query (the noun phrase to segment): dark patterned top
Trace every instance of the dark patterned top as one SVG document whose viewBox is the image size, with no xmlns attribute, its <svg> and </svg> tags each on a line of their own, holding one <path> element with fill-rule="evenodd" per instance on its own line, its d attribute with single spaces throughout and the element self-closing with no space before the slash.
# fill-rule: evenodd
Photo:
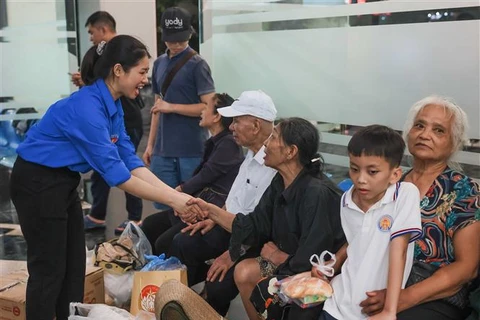
<svg viewBox="0 0 480 320">
<path fill-rule="evenodd" d="M 447 167 L 435 180 L 420 203 L 422 223 L 422 235 L 415 245 L 415 260 L 423 261 L 438 266 L 442 266 L 447 265 L 455 261 L 455 256 L 453 242 L 453 238 L 456 231 L 466 227 L 475 222 L 480 220 L 480 190 L 479 185 L 470 178 L 458 172 Z"/>
</svg>

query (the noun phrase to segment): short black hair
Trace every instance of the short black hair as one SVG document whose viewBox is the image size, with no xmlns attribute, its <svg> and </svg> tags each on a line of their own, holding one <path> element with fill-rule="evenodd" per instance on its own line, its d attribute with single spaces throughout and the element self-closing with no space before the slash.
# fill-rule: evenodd
<svg viewBox="0 0 480 320">
<path fill-rule="evenodd" d="M 114 32 L 116 32 L 116 22 L 112 15 L 105 11 L 97 11 L 88 17 L 85 24 L 85 27 L 88 27 L 88 25 L 97 26 L 98 24 L 102 24 L 106 25 Z"/>
<path fill-rule="evenodd" d="M 214 111 L 216 115 L 218 113 L 217 109 L 231 106 L 235 100 L 235 99 L 226 93 L 222 93 L 220 94 L 216 93 L 214 99 Z M 233 121 L 233 117 L 225 117 L 221 116 L 221 123 L 224 128 L 228 130 L 229 127 Z"/>
<path fill-rule="evenodd" d="M 392 168 L 400 166 L 405 148 L 405 143 L 400 134 L 391 128 L 381 125 L 370 125 L 361 129 L 353 135 L 347 147 L 349 154 L 356 156 L 376 156 L 385 158 Z"/>
</svg>

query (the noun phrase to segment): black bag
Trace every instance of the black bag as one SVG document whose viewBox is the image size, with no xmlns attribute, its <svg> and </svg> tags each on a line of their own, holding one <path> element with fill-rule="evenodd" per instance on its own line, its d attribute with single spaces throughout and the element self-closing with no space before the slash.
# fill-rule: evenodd
<svg viewBox="0 0 480 320">
<path fill-rule="evenodd" d="M 428 263 L 418 261 L 414 261 L 411 272 L 407 281 L 406 288 L 414 284 L 422 281 L 428 278 L 440 268 L 436 266 Z M 468 305 L 469 303 L 469 285 L 465 284 L 455 295 L 441 299 L 463 311 Z"/>
</svg>

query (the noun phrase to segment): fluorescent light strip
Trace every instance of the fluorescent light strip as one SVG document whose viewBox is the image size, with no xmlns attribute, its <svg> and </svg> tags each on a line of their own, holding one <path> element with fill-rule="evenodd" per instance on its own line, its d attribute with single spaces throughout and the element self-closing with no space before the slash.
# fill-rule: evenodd
<svg viewBox="0 0 480 320">
<path fill-rule="evenodd" d="M 404 12 L 427 10 L 439 10 L 447 8 L 478 7 L 479 1 L 461 1 L 457 2 L 425 1 L 416 2 L 404 1 L 382 1 L 378 2 L 350 5 L 334 5 L 330 6 L 314 5 L 293 5 L 287 10 L 278 10 L 266 12 L 262 12 L 235 14 L 218 16 L 212 18 L 212 26 L 241 24 L 246 23 L 258 23 L 274 21 L 309 19 L 332 17 L 363 15 L 383 13 Z M 247 5 L 238 6 L 237 10 L 250 10 L 256 8 L 258 11 L 258 6 Z M 221 7 L 214 6 L 213 11 L 215 16 L 215 10 L 227 10 L 229 6 Z M 274 4 L 280 8 L 284 4 Z M 268 4 L 262 9 L 267 10 Z"/>
</svg>

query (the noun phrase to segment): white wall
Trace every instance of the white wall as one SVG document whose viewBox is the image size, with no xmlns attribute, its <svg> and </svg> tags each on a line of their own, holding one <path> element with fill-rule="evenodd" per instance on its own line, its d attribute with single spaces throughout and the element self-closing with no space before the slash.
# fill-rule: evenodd
<svg viewBox="0 0 480 320">
<path fill-rule="evenodd" d="M 126 34 L 134 36 L 138 38 L 147 46 L 152 57 L 156 58 L 157 54 L 156 50 L 157 46 L 156 41 L 156 5 L 155 0 L 141 0 L 137 1 L 129 0 L 92 0 L 90 1 L 79 1 L 79 18 L 81 53 L 82 57 L 91 45 L 87 31 L 84 27 L 86 19 L 94 12 L 100 10 L 109 12 L 115 18 L 117 25 L 117 34 Z M 154 59 L 151 59 L 152 66 Z"/>
</svg>

